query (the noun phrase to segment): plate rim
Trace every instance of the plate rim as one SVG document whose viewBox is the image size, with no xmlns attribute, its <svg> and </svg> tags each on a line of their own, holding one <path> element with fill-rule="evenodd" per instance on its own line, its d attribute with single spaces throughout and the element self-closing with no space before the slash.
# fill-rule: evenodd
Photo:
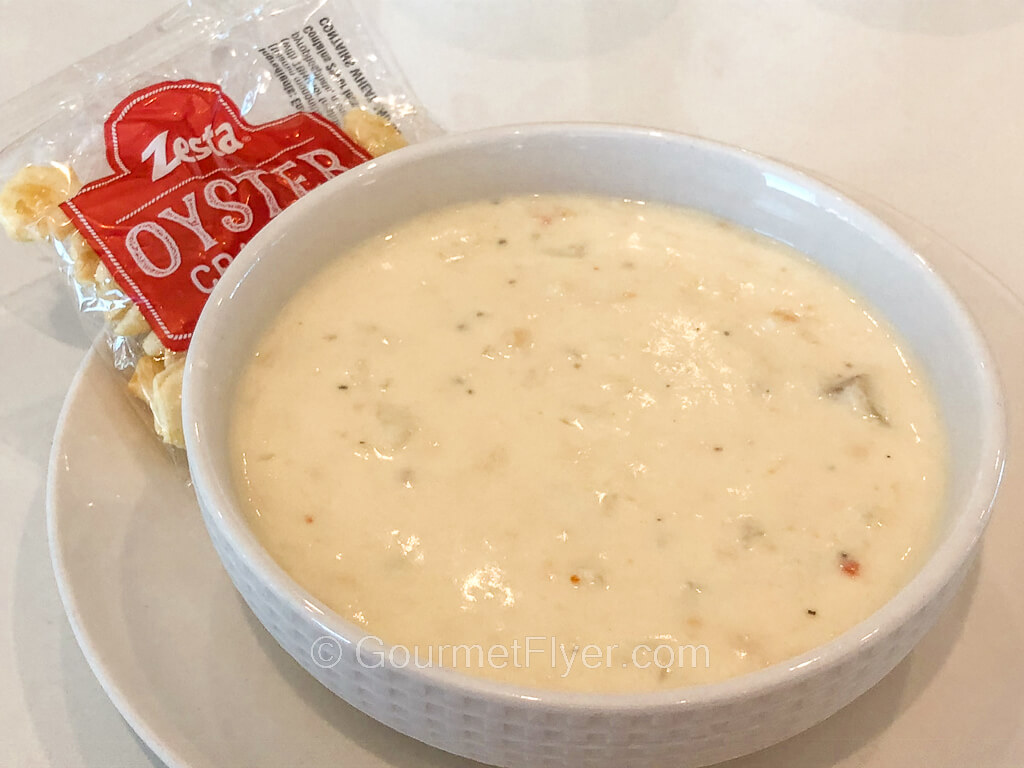
<svg viewBox="0 0 1024 768">
<path fill-rule="evenodd" d="M 77 404 L 77 396 L 90 372 L 94 367 L 105 364 L 104 353 L 97 346 L 103 342 L 97 341 L 91 345 L 75 373 L 61 407 L 55 428 L 47 465 L 45 492 L 45 521 L 49 558 L 61 604 L 75 640 L 90 670 L 117 711 L 140 740 L 168 768 L 188 768 L 188 762 L 156 732 L 109 671 L 110 666 L 102 660 L 102 654 L 80 621 L 80 611 L 64 561 L 64 538 L 58 522 L 59 477 L 68 425 Z"/>
</svg>

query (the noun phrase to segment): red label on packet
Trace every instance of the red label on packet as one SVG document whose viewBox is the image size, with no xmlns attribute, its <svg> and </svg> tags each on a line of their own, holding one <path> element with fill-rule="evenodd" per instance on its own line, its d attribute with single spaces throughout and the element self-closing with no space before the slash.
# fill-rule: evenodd
<svg viewBox="0 0 1024 768">
<path fill-rule="evenodd" d="M 134 93 L 115 108 L 105 123 L 106 155 L 114 174 L 94 181 L 61 206 L 169 350 L 185 351 L 200 313 L 219 276 L 252 236 L 285 208 L 314 187 L 367 160 L 371 157 L 329 120 L 314 113 L 299 113 L 257 126 L 244 121 L 237 106 L 214 84 L 186 80 L 156 84 Z"/>
</svg>

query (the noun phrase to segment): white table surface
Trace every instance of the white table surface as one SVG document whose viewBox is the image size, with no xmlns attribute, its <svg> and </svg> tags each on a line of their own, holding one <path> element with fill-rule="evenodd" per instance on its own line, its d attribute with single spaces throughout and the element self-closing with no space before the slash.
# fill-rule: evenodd
<svg viewBox="0 0 1024 768">
<path fill-rule="evenodd" d="M 653 0 L 642 3 L 568 0 L 399 0 L 391 2 L 361 0 L 433 117 L 450 131 L 536 120 L 581 119 L 636 123 L 683 131 L 734 143 L 832 176 L 887 201 L 961 246 L 1024 296 L 1024 100 L 1024 2 L 1014 0 Z M 89 341 L 51 264 L 35 251 L 0 239 L 0 551 L 0 766 L 157 766 L 109 703 L 78 650 L 60 606 L 48 556 L 44 520 L 46 462 L 59 407 Z M 130 31 L 171 5 L 167 0 L 79 2 L 0 0 L 0 102 Z"/>
</svg>

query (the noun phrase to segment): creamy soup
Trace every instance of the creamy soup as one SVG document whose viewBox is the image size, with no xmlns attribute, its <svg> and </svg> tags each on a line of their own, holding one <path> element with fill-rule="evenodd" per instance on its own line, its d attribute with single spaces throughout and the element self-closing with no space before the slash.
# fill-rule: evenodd
<svg viewBox="0 0 1024 768">
<path fill-rule="evenodd" d="M 529 686 L 598 691 L 650 690 L 719 680 L 762 668 L 822 644 L 874 612 L 908 580 L 928 552 L 943 502 L 946 453 L 940 419 L 918 365 L 879 315 L 825 271 L 783 245 L 696 212 L 642 202 L 571 196 L 532 196 L 463 204 L 410 220 L 342 255 L 297 294 L 270 324 L 241 379 L 232 424 L 238 484 L 252 528 L 277 562 L 313 596 L 393 647 L 392 662 L 440 665 Z"/>
</svg>

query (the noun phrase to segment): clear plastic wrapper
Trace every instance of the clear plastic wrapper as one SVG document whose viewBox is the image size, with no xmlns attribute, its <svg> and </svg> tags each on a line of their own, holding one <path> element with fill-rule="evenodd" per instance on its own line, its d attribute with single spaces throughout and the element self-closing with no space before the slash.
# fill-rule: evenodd
<svg viewBox="0 0 1024 768">
<path fill-rule="evenodd" d="M 254 233 L 311 189 L 365 160 L 438 133 L 355 8 L 344 0 L 280 0 L 265 5 L 231 0 L 191 0 L 124 40 L 76 64 L 4 105 L 5 124 L 0 135 L 0 222 L 8 238 L 41 244 L 57 257 L 90 328 L 100 327 L 115 366 L 165 444 L 181 448 L 180 391 L 187 345 L 202 305 L 219 275 Z"/>
</svg>

